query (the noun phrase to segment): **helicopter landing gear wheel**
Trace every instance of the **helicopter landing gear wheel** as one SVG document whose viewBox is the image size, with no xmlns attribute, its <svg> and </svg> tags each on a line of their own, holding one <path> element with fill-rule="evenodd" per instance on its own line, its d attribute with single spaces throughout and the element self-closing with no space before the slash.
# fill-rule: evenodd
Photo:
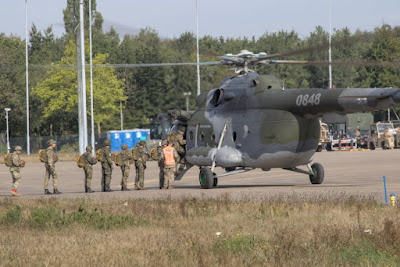
<svg viewBox="0 0 400 267">
<path fill-rule="evenodd" d="M 218 183 L 218 178 L 215 177 L 213 181 L 213 187 L 217 187 Z"/>
<path fill-rule="evenodd" d="M 199 180 L 200 184 L 203 189 L 209 189 L 213 187 L 215 182 L 214 178 L 215 179 L 216 179 L 214 174 L 212 173 L 211 169 L 206 167 L 202 167 L 200 170 L 199 176 Z"/>
<path fill-rule="evenodd" d="M 311 167 L 312 172 L 314 173 L 313 175 L 309 175 L 310 181 L 313 184 L 320 184 L 323 182 L 324 178 L 324 171 L 323 166 L 319 163 L 314 163 Z"/>
</svg>

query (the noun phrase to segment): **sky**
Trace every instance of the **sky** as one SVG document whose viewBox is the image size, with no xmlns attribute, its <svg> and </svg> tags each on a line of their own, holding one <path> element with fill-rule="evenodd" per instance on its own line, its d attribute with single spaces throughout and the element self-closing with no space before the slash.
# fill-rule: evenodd
<svg viewBox="0 0 400 267">
<path fill-rule="evenodd" d="M 371 30 L 385 23 L 394 26 L 400 25 L 400 0 L 305 0 L 301 1 L 293 0 L 198 0 L 199 24 L 199 36 L 205 35 L 231 37 L 258 37 L 267 32 L 271 33 L 281 30 L 295 30 L 303 39 L 319 25 L 323 26 L 325 30 L 329 30 L 329 11 L 330 1 L 332 1 L 332 28 L 339 28 L 348 27 L 352 31 L 359 30 Z M 140 28 L 149 27 L 157 30 L 160 36 L 167 38 L 177 37 L 187 31 L 196 33 L 196 0 L 97 0 L 97 10 L 103 14 L 105 27 L 109 28 L 111 24 L 122 34 L 135 34 Z M 28 17 L 29 28 L 34 22 L 41 31 L 52 24 L 55 35 L 60 36 L 64 33 L 63 18 L 62 10 L 66 7 L 66 0 L 28 0 Z M 25 0 L 0 0 L 0 33 L 21 36 L 24 40 L 25 32 Z"/>
</svg>

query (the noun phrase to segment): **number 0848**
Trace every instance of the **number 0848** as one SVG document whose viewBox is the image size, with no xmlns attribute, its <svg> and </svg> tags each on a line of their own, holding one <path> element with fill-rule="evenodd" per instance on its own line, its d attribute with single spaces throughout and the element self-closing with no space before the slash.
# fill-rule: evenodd
<svg viewBox="0 0 400 267">
<path fill-rule="evenodd" d="M 321 93 L 317 93 L 319 94 L 315 94 L 309 95 L 310 94 L 299 95 L 296 99 L 296 105 L 299 106 L 317 105 L 321 104 L 320 103 L 320 101 Z"/>
</svg>

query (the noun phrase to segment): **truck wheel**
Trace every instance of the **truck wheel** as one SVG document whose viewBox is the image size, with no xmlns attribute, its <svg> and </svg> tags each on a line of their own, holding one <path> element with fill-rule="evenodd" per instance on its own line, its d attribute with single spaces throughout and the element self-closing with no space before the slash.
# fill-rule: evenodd
<svg viewBox="0 0 400 267">
<path fill-rule="evenodd" d="M 322 165 L 318 163 L 314 163 L 311 167 L 312 170 L 314 174 L 313 175 L 309 175 L 310 181 L 313 184 L 320 184 L 323 182 L 324 178 L 324 170 Z"/>
<path fill-rule="evenodd" d="M 203 189 L 209 189 L 213 187 L 214 183 L 214 175 L 211 171 L 211 169 L 206 167 L 202 167 L 200 170 L 199 176 L 199 180 L 200 184 Z"/>
<path fill-rule="evenodd" d="M 332 151 L 332 144 L 331 143 L 327 143 L 326 146 L 326 150 L 328 151 Z"/>
<path fill-rule="evenodd" d="M 371 150 L 375 150 L 375 146 L 374 142 L 370 142 L 370 148 Z"/>
<path fill-rule="evenodd" d="M 321 152 L 323 148 L 322 149 L 322 145 L 318 145 L 317 150 L 316 148 L 316 152 Z"/>
</svg>

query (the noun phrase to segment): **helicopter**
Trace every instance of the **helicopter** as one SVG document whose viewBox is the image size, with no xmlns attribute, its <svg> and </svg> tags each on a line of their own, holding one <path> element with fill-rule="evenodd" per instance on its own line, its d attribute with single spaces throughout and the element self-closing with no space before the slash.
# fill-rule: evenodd
<svg viewBox="0 0 400 267">
<path fill-rule="evenodd" d="M 249 67 L 264 64 L 307 64 L 307 61 L 277 60 L 271 59 L 272 55 L 261 53 L 256 54 L 243 49 L 239 54 L 227 54 L 222 56 L 219 64 L 235 66 L 237 75 L 223 80 L 218 87 L 204 92 L 197 97 L 197 110 L 191 113 L 181 110 L 172 110 L 167 112 L 175 121 L 170 131 L 177 131 L 182 125 L 186 129 L 184 135 L 186 142 L 185 166 L 177 174 L 174 180 L 181 180 L 187 170 L 194 166 L 199 166 L 199 184 L 204 189 L 209 189 L 217 186 L 219 178 L 258 169 L 265 171 L 277 168 L 308 175 L 311 184 L 321 184 L 324 180 L 324 169 L 321 163 L 312 163 L 320 137 L 320 117 L 379 110 L 400 106 L 400 89 L 376 88 L 323 89 L 319 88 L 297 89 L 284 89 L 279 79 L 270 75 L 260 75 Z M 214 171 L 216 167 L 223 167 L 226 172 L 218 175 Z"/>
</svg>

